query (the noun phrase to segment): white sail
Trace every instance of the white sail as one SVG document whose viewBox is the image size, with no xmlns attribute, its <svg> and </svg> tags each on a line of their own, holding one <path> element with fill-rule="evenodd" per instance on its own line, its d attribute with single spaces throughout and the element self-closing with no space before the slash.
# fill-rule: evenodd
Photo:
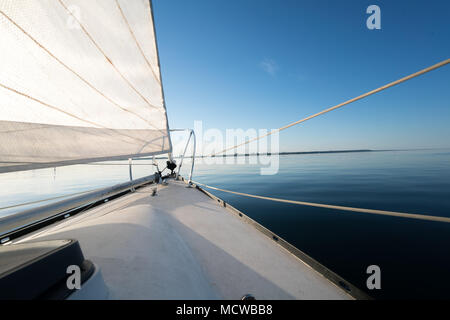
<svg viewBox="0 0 450 320">
<path fill-rule="evenodd" d="M 131 157 L 171 152 L 171 143 L 161 82 L 151 3 L 146 0 L 0 0 L 0 172 L 4 172 L 111 159 L 123 159 Z"/>
</svg>

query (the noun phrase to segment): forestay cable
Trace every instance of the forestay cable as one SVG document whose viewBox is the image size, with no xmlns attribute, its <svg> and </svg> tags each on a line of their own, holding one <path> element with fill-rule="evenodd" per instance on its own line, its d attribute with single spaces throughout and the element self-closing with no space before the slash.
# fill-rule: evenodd
<svg viewBox="0 0 450 320">
<path fill-rule="evenodd" d="M 374 94 L 394 86 L 411 79 L 417 77 L 426 73 L 444 66 L 449 63 L 450 63 L 450 59 L 446 59 L 446 60 L 407 76 L 395 81 L 373 90 L 354 98 L 329 108 L 317 113 L 274 130 L 258 137 L 249 140 L 242 143 L 229 148 L 227 148 L 219 152 L 210 154 L 211 157 L 229 151 L 271 135 L 274 133 L 279 132 L 288 128 L 296 125 L 321 115 L 342 107 L 351 103 L 357 101 Z"/>
</svg>

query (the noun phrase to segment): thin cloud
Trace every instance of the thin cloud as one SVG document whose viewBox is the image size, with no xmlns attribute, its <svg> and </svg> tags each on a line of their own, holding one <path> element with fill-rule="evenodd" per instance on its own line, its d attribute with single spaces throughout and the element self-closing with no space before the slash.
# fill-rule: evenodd
<svg viewBox="0 0 450 320">
<path fill-rule="evenodd" d="M 260 63 L 260 67 L 267 73 L 272 76 L 274 76 L 278 70 L 278 67 L 275 61 L 271 59 L 265 59 Z"/>
</svg>

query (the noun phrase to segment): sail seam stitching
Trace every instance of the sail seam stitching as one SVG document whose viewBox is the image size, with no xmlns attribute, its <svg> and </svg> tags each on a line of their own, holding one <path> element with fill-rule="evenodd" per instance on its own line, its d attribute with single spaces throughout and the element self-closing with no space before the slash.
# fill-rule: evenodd
<svg viewBox="0 0 450 320">
<path fill-rule="evenodd" d="M 132 114 L 141 119 L 151 126 L 157 130 L 160 130 L 148 121 L 132 111 L 121 106 L 108 97 L 95 87 L 86 80 L 74 70 L 67 65 L 44 46 L 33 37 L 25 30 L 13 20 L 6 14 L 0 10 L 0 14 L 4 16 L 23 33 L 37 45 L 42 49 L 49 55 L 64 67 L 75 75 L 87 85 L 92 89 L 103 97 L 108 101 L 117 107 L 124 111 Z"/>
<path fill-rule="evenodd" d="M 160 111 L 160 108 L 150 103 L 134 86 L 121 72 L 104 51 L 93 38 L 91 34 L 87 31 L 86 27 L 81 23 L 75 15 L 71 12 L 68 9 L 62 1 L 63 0 L 58 0 L 58 1 L 64 8 L 78 23 L 85 34 L 90 40 L 94 45 L 101 53 L 105 58 L 108 62 L 119 75 L 128 85 L 131 89 L 137 93 L 142 100 L 144 100 L 149 107 L 154 108 Z"/>
<path fill-rule="evenodd" d="M 118 134 L 140 142 L 144 143 L 144 147 L 148 142 L 147 141 L 118 132 L 118 130 L 106 127 L 96 123 L 82 118 L 61 109 L 55 106 L 49 104 L 43 101 L 33 97 L 25 93 L 19 91 L 13 88 L 11 88 L 1 83 L 0 82 L 0 87 L 25 97 L 31 100 L 39 103 L 49 108 L 63 113 L 79 120 L 98 127 L 111 131 L 118 133 Z M 127 143 L 129 143 L 129 141 L 121 140 Z"/>
<path fill-rule="evenodd" d="M 120 5 L 118 0 L 116 0 L 116 3 L 123 18 L 123 19 L 127 25 L 128 29 L 134 40 L 141 54 L 146 62 L 146 63 L 151 71 L 155 79 L 158 83 L 160 86 L 161 84 L 161 83 L 147 58 L 144 53 L 142 48 L 137 39 L 125 15 Z"/>
</svg>

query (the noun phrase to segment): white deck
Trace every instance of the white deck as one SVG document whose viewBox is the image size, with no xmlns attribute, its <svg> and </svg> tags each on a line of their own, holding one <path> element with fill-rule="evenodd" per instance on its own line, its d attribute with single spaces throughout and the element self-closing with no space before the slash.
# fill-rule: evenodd
<svg viewBox="0 0 450 320">
<path fill-rule="evenodd" d="M 259 299 L 350 299 L 349 295 L 249 224 L 244 222 L 198 190 L 186 187 L 182 182 L 170 181 L 168 186 L 158 186 L 158 196 L 151 197 L 152 186 L 140 189 L 134 193 L 112 201 L 31 236 L 23 240 L 63 239 L 68 238 L 78 239 L 85 256 L 99 266 L 113 299 L 239 299 L 248 292 Z"/>
</svg>

